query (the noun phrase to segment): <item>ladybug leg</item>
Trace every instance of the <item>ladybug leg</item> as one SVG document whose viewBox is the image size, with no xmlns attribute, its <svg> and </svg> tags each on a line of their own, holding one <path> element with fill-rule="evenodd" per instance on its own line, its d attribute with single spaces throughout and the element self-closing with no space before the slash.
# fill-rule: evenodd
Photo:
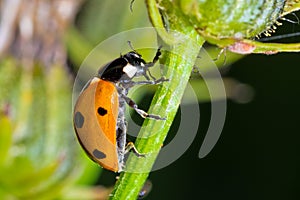
<svg viewBox="0 0 300 200">
<path fill-rule="evenodd" d="M 155 57 L 154 57 L 152 62 L 153 64 L 154 65 L 158 60 L 161 54 L 161 45 L 157 50 Z"/>
<path fill-rule="evenodd" d="M 149 118 L 157 120 L 166 120 L 166 118 L 163 118 L 158 115 L 150 114 L 149 114 L 146 112 L 138 108 L 138 106 L 135 102 L 125 95 L 122 95 L 123 98 L 129 106 L 135 110 L 141 117 L 145 118 Z"/>
<path fill-rule="evenodd" d="M 148 68 L 154 66 L 157 61 L 158 61 L 161 54 L 161 45 L 157 50 L 155 57 L 154 56 L 153 61 L 145 64 L 145 68 L 146 68 L 143 74 L 145 78 L 149 81 L 150 80 L 149 76 L 155 81 L 156 79 L 151 73 Z M 149 77 L 147 74 L 148 71 Z"/>
<path fill-rule="evenodd" d="M 160 46 L 157 50 L 156 54 L 153 59 L 153 61 L 145 64 L 145 65 L 147 68 L 150 67 L 154 66 L 157 61 L 158 61 L 161 54 L 161 48 Z"/>
<path fill-rule="evenodd" d="M 153 80 L 156 80 L 151 74 L 149 70 L 147 69 L 143 74 L 144 77 L 149 81 L 150 81 L 150 79 L 147 73 L 148 72 L 150 76 Z"/>
<path fill-rule="evenodd" d="M 125 153 L 126 155 L 129 151 L 133 151 L 134 154 L 138 157 L 145 157 L 146 154 L 143 154 L 138 151 L 135 146 L 133 142 L 128 142 L 125 148 Z"/>
<path fill-rule="evenodd" d="M 135 82 L 136 81 L 131 81 L 128 83 L 124 84 L 125 86 L 125 88 L 130 88 L 136 85 L 152 85 L 161 84 L 161 83 L 169 81 L 169 79 L 167 79 L 164 77 L 161 78 L 156 80 L 137 81 Z"/>
<path fill-rule="evenodd" d="M 148 71 L 149 76 L 155 81 L 156 81 L 156 78 L 151 74 L 150 70 L 147 70 Z M 148 77 L 147 73 L 146 76 L 145 76 L 147 80 L 150 80 L 150 78 Z M 147 76 L 147 77 L 146 76 Z M 147 77 L 148 77 L 148 78 Z"/>
</svg>

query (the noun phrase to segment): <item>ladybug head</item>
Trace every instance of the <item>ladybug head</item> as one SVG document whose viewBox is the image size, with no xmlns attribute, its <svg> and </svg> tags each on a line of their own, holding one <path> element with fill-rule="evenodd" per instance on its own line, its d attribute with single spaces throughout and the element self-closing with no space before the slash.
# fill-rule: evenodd
<svg viewBox="0 0 300 200">
<path fill-rule="evenodd" d="M 133 65 L 134 66 L 143 66 L 147 63 L 145 61 L 140 54 L 135 51 L 131 51 L 126 54 L 122 56 L 128 63 L 129 64 Z"/>
<path fill-rule="evenodd" d="M 131 51 L 123 55 L 107 64 L 102 68 L 99 70 L 98 75 L 101 79 L 110 81 L 114 82 L 118 82 L 121 80 L 130 80 L 136 77 L 144 76 L 147 80 L 151 80 L 150 79 L 148 75 L 149 74 L 151 78 L 155 79 L 150 73 L 149 69 L 148 68 L 153 66 L 158 59 L 161 54 L 159 48 L 152 62 L 147 62 L 143 59 L 141 55 L 135 51 Z"/>
<path fill-rule="evenodd" d="M 127 61 L 127 65 L 123 67 L 123 72 L 131 79 L 134 77 L 144 76 L 147 80 L 150 80 L 149 76 L 147 74 L 148 73 L 150 74 L 149 70 L 148 68 L 153 66 L 156 61 L 155 59 L 155 62 L 148 62 L 148 63 L 144 60 L 140 54 L 135 51 L 130 51 L 132 52 L 129 52 L 123 56 L 122 57 Z M 159 54 L 156 55 L 157 59 L 160 54 L 160 51 Z M 151 75 L 150 76 L 152 77 Z"/>
</svg>

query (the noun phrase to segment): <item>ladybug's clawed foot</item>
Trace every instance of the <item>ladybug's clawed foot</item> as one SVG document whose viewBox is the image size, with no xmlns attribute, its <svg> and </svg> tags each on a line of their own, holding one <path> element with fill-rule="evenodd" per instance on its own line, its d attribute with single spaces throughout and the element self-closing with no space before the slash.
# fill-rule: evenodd
<svg viewBox="0 0 300 200">
<path fill-rule="evenodd" d="M 151 79 L 144 81 L 135 81 L 137 82 L 132 81 L 128 83 L 125 84 L 127 85 L 123 85 L 127 88 L 130 88 L 136 85 L 152 85 L 161 84 L 161 83 L 169 81 L 170 80 L 164 77 L 161 77 L 163 78 L 153 80 L 149 80 Z"/>
<path fill-rule="evenodd" d="M 138 151 L 133 143 L 134 142 L 128 142 L 125 148 L 125 154 L 129 152 L 129 151 L 133 151 L 134 154 L 138 157 L 144 157 L 147 155 L 142 153 L 141 153 Z"/>
<path fill-rule="evenodd" d="M 134 106 L 135 107 L 133 107 L 138 114 L 144 118 L 148 118 L 158 120 L 166 120 L 166 118 L 163 118 L 158 115 L 150 114 L 149 114 L 146 112 Z"/>
</svg>

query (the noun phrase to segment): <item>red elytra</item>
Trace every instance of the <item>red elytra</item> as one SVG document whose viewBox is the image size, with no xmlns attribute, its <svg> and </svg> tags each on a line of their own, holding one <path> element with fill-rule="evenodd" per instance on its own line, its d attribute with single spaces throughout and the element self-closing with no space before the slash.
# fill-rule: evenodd
<svg viewBox="0 0 300 200">
<path fill-rule="evenodd" d="M 84 89 L 79 97 L 75 106 L 74 117 L 74 124 L 76 133 L 80 143 L 91 159 L 98 163 L 105 168 L 112 171 L 119 171 L 116 144 L 116 130 L 112 127 L 116 127 L 116 122 L 118 115 L 119 102 L 118 101 L 118 93 L 113 83 L 94 77 L 89 83 L 86 89 Z"/>
</svg>

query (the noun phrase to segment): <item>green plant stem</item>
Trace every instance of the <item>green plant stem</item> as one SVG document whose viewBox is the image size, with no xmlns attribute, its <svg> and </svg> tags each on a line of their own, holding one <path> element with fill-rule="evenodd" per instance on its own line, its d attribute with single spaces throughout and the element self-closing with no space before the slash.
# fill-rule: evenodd
<svg viewBox="0 0 300 200">
<path fill-rule="evenodd" d="M 145 119 L 142 127 L 136 142 L 136 146 L 139 151 L 146 154 L 147 156 L 143 158 L 139 158 L 134 155 L 130 155 L 126 163 L 126 167 L 125 172 L 121 173 L 120 177 L 116 184 L 110 199 L 117 200 L 131 200 L 136 199 L 148 176 L 162 146 L 175 116 L 182 97 L 199 51 L 204 41 L 193 28 L 178 21 L 175 27 L 170 27 L 186 37 L 175 38 L 174 35 L 170 35 L 167 43 L 173 42 L 169 52 L 164 52 L 163 57 L 161 61 L 164 66 L 166 77 L 170 80 L 161 85 L 156 92 L 149 110 L 149 113 L 154 113 L 166 118 L 166 120 L 159 121 L 157 120 Z M 156 5 L 154 0 L 149 0 L 148 3 L 150 18 L 155 21 L 157 17 L 161 20 L 160 16 L 152 16 L 153 12 L 151 9 L 155 9 Z M 165 42 L 164 37 L 168 37 L 165 33 L 162 38 Z"/>
<path fill-rule="evenodd" d="M 170 127 L 175 116 L 193 67 L 194 60 L 196 59 L 199 49 L 192 49 L 190 44 L 188 42 L 183 45 L 175 46 L 172 50 L 174 54 L 168 54 L 165 58 L 165 65 L 170 66 L 166 76 L 171 80 L 167 83 L 164 83 L 156 92 L 150 108 L 149 113 L 155 113 L 167 118 L 165 121 L 158 121 L 146 119 L 142 127 L 135 145 L 139 151 L 148 155 L 144 158 L 138 158 L 134 155 L 129 157 L 126 168 L 129 172 L 122 173 L 119 180 L 116 185 L 111 199 L 135 199 L 142 187 L 148 175 L 163 144 Z M 138 172 L 136 173 L 130 173 L 132 172 Z"/>
</svg>

